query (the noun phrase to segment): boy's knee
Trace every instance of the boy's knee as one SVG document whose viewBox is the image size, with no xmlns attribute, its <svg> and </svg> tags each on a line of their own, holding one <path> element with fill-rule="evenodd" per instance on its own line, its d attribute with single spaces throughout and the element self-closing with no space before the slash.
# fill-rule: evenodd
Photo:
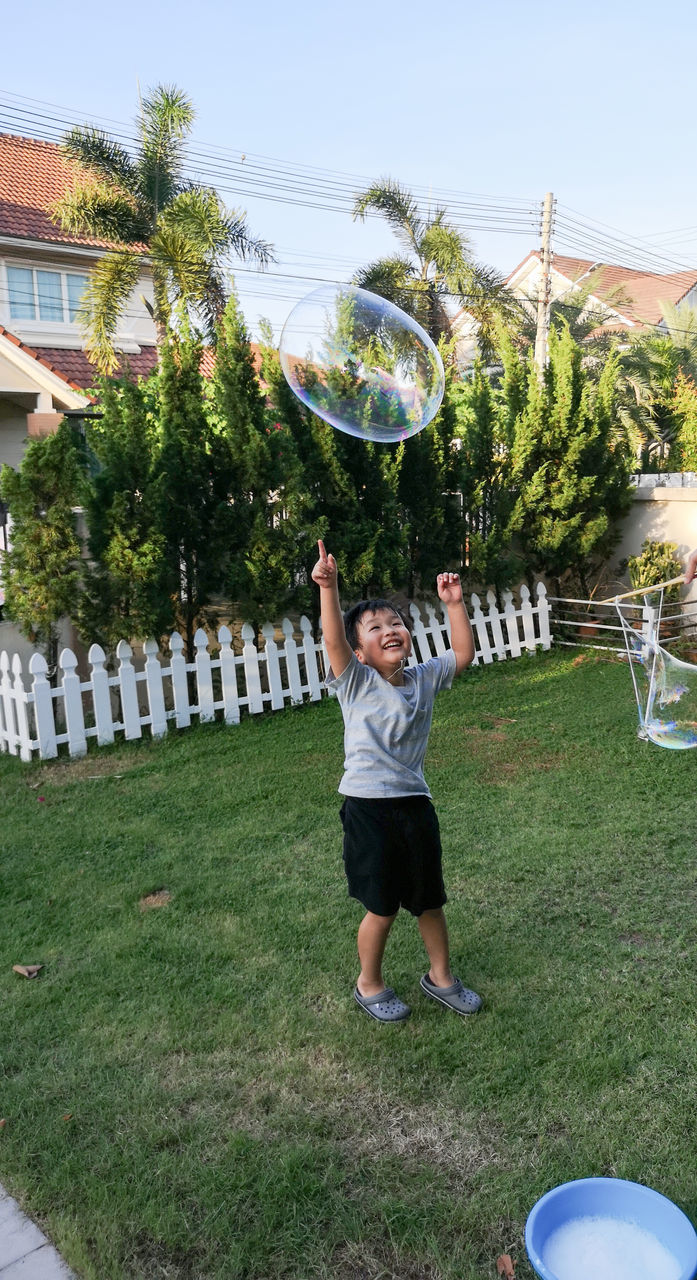
<svg viewBox="0 0 697 1280">
<path fill-rule="evenodd" d="M 396 912 L 390 915 L 383 915 L 367 910 L 365 918 L 376 927 L 380 927 L 389 928 L 396 918 L 398 913 Z"/>
</svg>

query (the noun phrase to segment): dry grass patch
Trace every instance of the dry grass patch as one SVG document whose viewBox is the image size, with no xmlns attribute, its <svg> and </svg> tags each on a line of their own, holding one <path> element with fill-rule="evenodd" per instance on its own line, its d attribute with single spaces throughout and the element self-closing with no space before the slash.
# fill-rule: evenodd
<svg viewBox="0 0 697 1280">
<path fill-rule="evenodd" d="M 232 1133 L 242 1133 L 256 1140 L 272 1142 L 313 1132 L 323 1134 L 350 1164 L 360 1161 L 376 1162 L 393 1156 L 406 1164 L 426 1166 L 444 1175 L 454 1191 L 463 1189 L 480 1171 L 502 1165 L 503 1140 L 495 1126 L 477 1114 L 438 1101 L 413 1105 L 372 1085 L 347 1068 L 345 1062 L 320 1050 L 288 1058 L 279 1053 L 261 1056 L 252 1079 L 243 1078 L 250 1066 L 231 1051 L 223 1051 L 205 1059 L 180 1055 L 169 1060 L 161 1085 L 168 1091 L 183 1094 L 178 1114 L 203 1120 L 214 1117 L 219 1138 L 225 1139 Z"/>
<path fill-rule="evenodd" d="M 347 1243 L 332 1256 L 321 1273 L 322 1277 L 331 1277 L 337 1280 L 441 1280 L 442 1270 L 435 1265 L 411 1259 L 389 1247 L 379 1246 L 374 1242 L 347 1242 Z"/>
<path fill-rule="evenodd" d="M 488 729 L 475 726 L 464 726 L 461 731 L 466 741 L 464 752 L 469 760 L 479 766 L 482 780 L 497 784 L 513 781 L 525 774 L 550 771 L 560 766 L 564 758 L 562 752 L 545 750 L 538 739 L 514 739 L 500 727 Z M 500 719 L 499 724 L 506 723 Z"/>
<path fill-rule="evenodd" d="M 139 904 L 141 911 L 160 908 L 171 901 L 172 895 L 169 890 L 162 888 L 145 896 L 140 899 Z"/>
<path fill-rule="evenodd" d="M 143 766 L 144 762 L 135 758 L 133 750 L 124 750 L 119 752 L 91 753 L 84 757 L 75 759 L 62 757 L 50 762 L 42 762 L 31 769 L 27 779 L 28 785 L 33 788 L 47 784 L 61 786 L 96 781 L 107 778 L 117 778 L 132 774 Z"/>
</svg>

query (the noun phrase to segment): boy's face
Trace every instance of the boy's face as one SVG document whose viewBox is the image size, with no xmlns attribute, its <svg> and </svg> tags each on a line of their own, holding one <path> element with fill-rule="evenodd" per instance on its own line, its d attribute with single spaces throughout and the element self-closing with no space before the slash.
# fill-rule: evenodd
<svg viewBox="0 0 697 1280">
<path fill-rule="evenodd" d="M 358 646 L 355 651 L 360 662 L 374 668 L 385 678 L 390 678 L 405 664 L 411 652 L 411 636 L 408 628 L 397 612 L 391 609 L 381 609 L 374 612 L 368 611 L 362 615 L 358 624 Z"/>
</svg>

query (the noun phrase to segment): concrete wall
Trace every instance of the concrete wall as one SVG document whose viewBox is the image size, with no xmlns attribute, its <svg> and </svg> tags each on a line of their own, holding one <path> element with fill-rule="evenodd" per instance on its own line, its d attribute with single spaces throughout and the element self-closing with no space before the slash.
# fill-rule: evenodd
<svg viewBox="0 0 697 1280">
<path fill-rule="evenodd" d="M 612 565 L 618 565 L 623 559 L 640 554 L 644 539 L 677 543 L 677 557 L 683 562 L 690 551 L 697 547 L 697 476 L 693 481 L 690 473 L 672 475 L 640 476 L 631 510 L 623 522 L 621 540 L 613 556 Z M 697 602 L 697 580 L 685 594 L 684 598 Z M 630 588 L 629 576 L 625 573 L 617 578 Z"/>
<path fill-rule="evenodd" d="M 28 677 L 29 661 L 32 656 L 37 650 L 36 646 L 24 636 L 16 625 L 9 621 L 0 621 L 0 653 L 4 650 L 8 651 L 11 661 L 15 654 L 19 654 L 25 679 L 25 686 L 29 687 L 31 682 Z M 75 632 L 69 619 L 65 618 L 61 620 L 59 628 L 58 652 L 67 647 L 77 652 Z"/>
</svg>

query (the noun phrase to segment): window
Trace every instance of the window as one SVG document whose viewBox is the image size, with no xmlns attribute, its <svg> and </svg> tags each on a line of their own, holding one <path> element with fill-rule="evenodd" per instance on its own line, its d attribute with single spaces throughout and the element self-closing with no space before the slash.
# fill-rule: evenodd
<svg viewBox="0 0 697 1280">
<path fill-rule="evenodd" d="M 43 270 L 25 267 L 7 266 L 7 272 L 10 318 L 21 320 L 37 320 L 53 323 L 74 323 L 81 297 L 88 284 L 88 276 L 81 274 Z"/>
</svg>

